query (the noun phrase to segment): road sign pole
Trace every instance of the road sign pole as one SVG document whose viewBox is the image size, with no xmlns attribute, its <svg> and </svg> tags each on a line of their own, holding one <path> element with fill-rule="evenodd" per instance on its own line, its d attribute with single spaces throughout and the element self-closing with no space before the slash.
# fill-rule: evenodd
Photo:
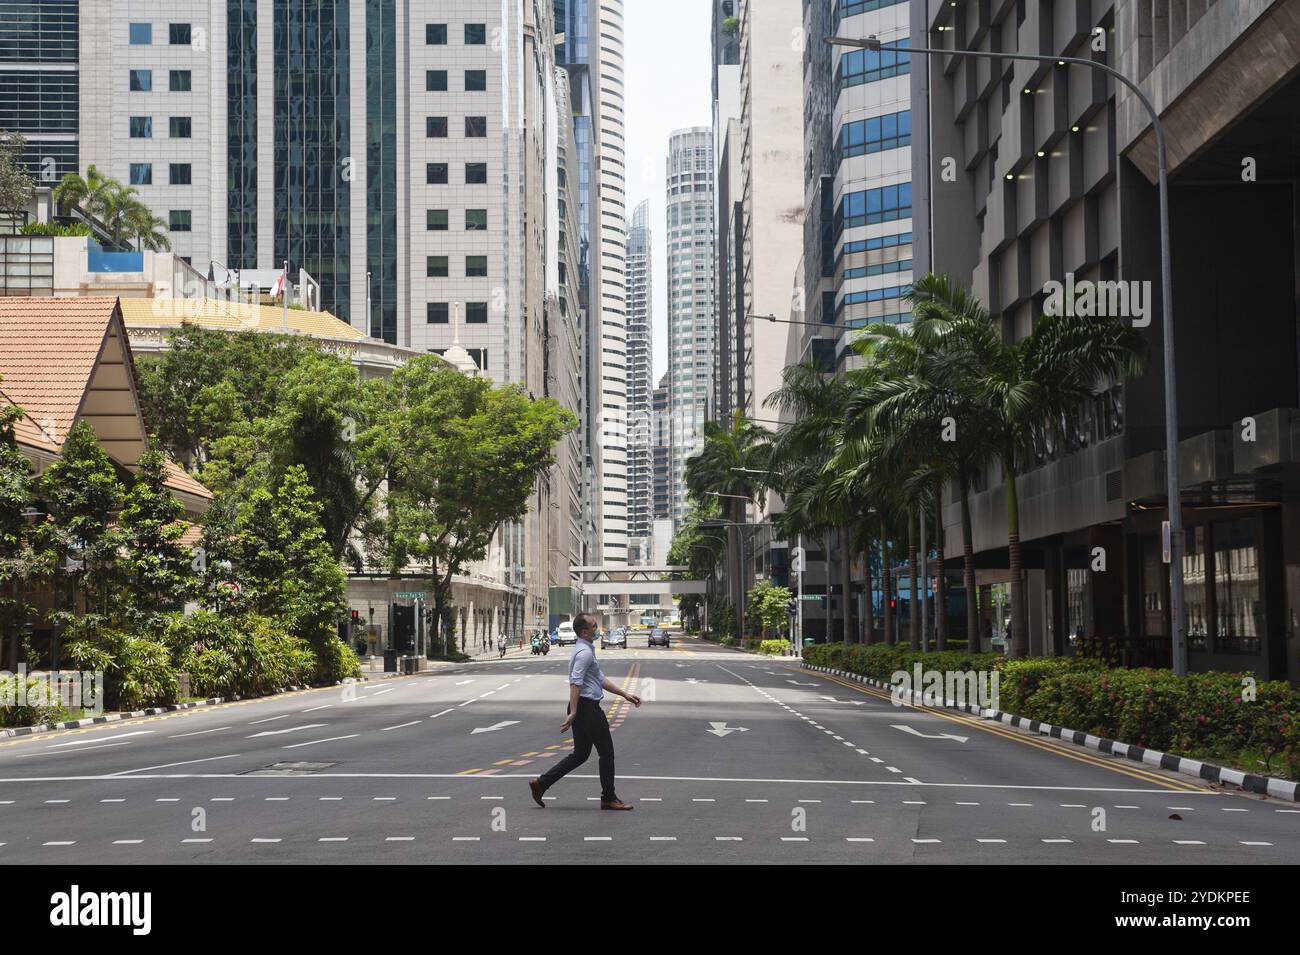
<svg viewBox="0 0 1300 955">
<path fill-rule="evenodd" d="M 798 537 L 799 562 L 797 576 L 798 600 L 797 629 L 797 642 L 794 655 L 801 658 L 802 654 L 804 626 L 803 591 L 803 570 L 805 562 L 805 557 L 802 542 L 802 533 Z"/>
</svg>

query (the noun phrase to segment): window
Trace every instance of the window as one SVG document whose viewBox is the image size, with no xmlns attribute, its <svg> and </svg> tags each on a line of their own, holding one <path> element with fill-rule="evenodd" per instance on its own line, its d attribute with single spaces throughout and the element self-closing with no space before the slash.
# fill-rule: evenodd
<svg viewBox="0 0 1300 955">
<path fill-rule="evenodd" d="M 487 302 L 466 302 L 466 320 L 467 324 L 472 324 L 487 323 Z"/>
<path fill-rule="evenodd" d="M 487 184 L 487 163 L 467 163 L 465 167 L 465 184 Z"/>
<path fill-rule="evenodd" d="M 1261 599 L 1258 523 L 1253 517 L 1212 524 L 1212 538 L 1214 569 L 1215 647 L 1219 652 L 1242 653 L 1260 653 L 1265 630 L 1264 609 Z"/>
<path fill-rule="evenodd" d="M 169 138 L 191 138 L 192 128 L 191 117 L 169 117 Z"/>
<path fill-rule="evenodd" d="M 130 91 L 152 91 L 152 70 L 140 70 L 130 70 L 129 87 Z"/>
<path fill-rule="evenodd" d="M 487 120 L 486 116 L 466 116 L 464 121 L 465 123 L 465 138 L 482 138 L 487 136 Z"/>
<path fill-rule="evenodd" d="M 448 211 L 445 209 L 427 209 L 427 230 L 432 231 L 444 231 L 448 230 Z"/>
<path fill-rule="evenodd" d="M 894 185 L 846 194 L 842 200 L 836 223 L 838 228 L 845 229 L 911 217 L 911 182 Z"/>
<path fill-rule="evenodd" d="M 484 45 L 486 42 L 486 24 L 474 24 L 468 23 L 464 25 L 464 43 L 467 45 Z"/>
<path fill-rule="evenodd" d="M 152 41 L 152 23 L 131 23 L 129 26 L 129 43 L 132 45 L 151 45 Z"/>
<path fill-rule="evenodd" d="M 428 256 L 426 263 L 426 273 L 427 277 L 447 277 L 449 273 L 448 270 L 448 256 Z"/>
<path fill-rule="evenodd" d="M 839 65 L 839 88 L 842 89 L 899 75 L 910 73 L 909 55 L 901 55 L 891 50 L 874 51 L 863 49 L 849 51 L 841 57 Z M 900 38 L 894 45 L 898 47 L 906 47 L 910 44 L 908 38 Z"/>
<path fill-rule="evenodd" d="M 466 277 L 487 277 L 487 257 L 484 255 L 471 255 L 466 257 L 465 264 L 465 273 Z"/>
<path fill-rule="evenodd" d="M 446 45 L 448 33 L 446 24 L 432 24 L 426 24 L 426 45 Z"/>
<path fill-rule="evenodd" d="M 191 210 L 171 210 L 169 214 L 169 230 L 173 232 L 187 232 L 192 231 L 191 214 Z"/>
<path fill-rule="evenodd" d="M 910 109 L 899 112 L 849 123 L 841 127 L 839 146 L 839 158 L 868 154 L 910 145 Z"/>
<path fill-rule="evenodd" d="M 171 23 L 169 26 L 169 44 L 174 45 L 191 45 L 191 25 L 187 23 Z"/>
<path fill-rule="evenodd" d="M 482 373 L 487 371 L 487 349 L 472 348 L 465 349 Z"/>
<path fill-rule="evenodd" d="M 467 209 L 465 212 L 465 229 L 469 231 L 485 231 L 487 228 L 487 209 Z"/>
<path fill-rule="evenodd" d="M 129 185 L 152 185 L 152 163 L 131 163 L 129 169 Z"/>
<path fill-rule="evenodd" d="M 466 70 L 464 76 L 464 87 L 465 91 L 486 91 L 486 70 Z"/>
<path fill-rule="evenodd" d="M 427 323 L 434 324 L 445 324 L 449 322 L 449 307 L 447 302 L 429 302 L 427 305 Z"/>
<path fill-rule="evenodd" d="M 192 75 L 190 70 L 171 70 L 169 73 L 169 91 L 174 92 L 187 92 L 192 90 Z"/>
<path fill-rule="evenodd" d="M 426 73 L 426 91 L 447 91 L 447 70 L 428 70 Z"/>
<path fill-rule="evenodd" d="M 130 130 L 130 138 L 152 138 L 152 118 L 147 116 L 134 116 L 129 118 Z"/>
<path fill-rule="evenodd" d="M 903 2 L 903 0 L 846 0 L 839 6 L 837 19 L 841 19 L 890 6 Z"/>
<path fill-rule="evenodd" d="M 185 163 L 173 163 L 169 165 L 169 184 L 174 185 L 189 185 L 192 181 L 192 168 L 191 164 Z"/>
<path fill-rule="evenodd" d="M 431 116 L 426 118 L 426 136 L 429 138 L 445 138 L 448 134 L 448 121 L 446 116 Z"/>
<path fill-rule="evenodd" d="M 444 163 L 428 163 L 426 166 L 426 184 L 448 184 L 448 164 Z"/>
</svg>

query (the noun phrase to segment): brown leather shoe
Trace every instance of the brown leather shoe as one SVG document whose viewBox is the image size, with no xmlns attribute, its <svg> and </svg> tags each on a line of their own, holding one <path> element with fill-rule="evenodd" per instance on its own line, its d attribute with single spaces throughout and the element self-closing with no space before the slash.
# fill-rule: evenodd
<svg viewBox="0 0 1300 955">
<path fill-rule="evenodd" d="M 601 810 L 628 811 L 634 810 L 634 806 L 626 804 L 620 800 L 616 799 L 612 801 L 601 801 Z"/>
<path fill-rule="evenodd" d="M 529 781 L 529 787 L 533 798 L 537 805 L 542 808 L 546 808 L 542 797 L 544 792 L 539 778 L 535 778 Z"/>
</svg>

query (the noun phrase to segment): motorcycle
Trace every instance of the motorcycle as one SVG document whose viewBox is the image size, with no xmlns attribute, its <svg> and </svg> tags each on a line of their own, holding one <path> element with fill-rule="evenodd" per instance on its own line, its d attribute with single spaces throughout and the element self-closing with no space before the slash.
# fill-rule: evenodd
<svg viewBox="0 0 1300 955">
<path fill-rule="evenodd" d="M 534 635 L 531 639 L 531 650 L 534 655 L 539 654 L 545 655 L 549 653 L 549 642 L 540 635 Z"/>
</svg>

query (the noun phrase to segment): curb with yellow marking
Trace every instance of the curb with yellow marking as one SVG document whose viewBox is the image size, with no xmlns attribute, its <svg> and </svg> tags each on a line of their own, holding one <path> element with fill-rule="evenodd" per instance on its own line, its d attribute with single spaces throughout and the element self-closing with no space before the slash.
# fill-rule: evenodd
<svg viewBox="0 0 1300 955">
<path fill-rule="evenodd" d="M 903 705 L 921 712 L 1045 751 L 1063 757 L 1118 773 L 1143 782 L 1153 783 L 1175 792 L 1203 792 L 1203 788 L 1133 766 L 1117 764 L 1087 751 L 1071 752 L 1064 747 L 1075 745 L 1053 738 L 1032 737 L 999 724 L 992 724 L 970 717 L 904 701 Z M 872 697 L 894 703 L 894 696 L 873 687 L 862 686 L 828 673 L 801 667 L 804 672 Z"/>
</svg>

